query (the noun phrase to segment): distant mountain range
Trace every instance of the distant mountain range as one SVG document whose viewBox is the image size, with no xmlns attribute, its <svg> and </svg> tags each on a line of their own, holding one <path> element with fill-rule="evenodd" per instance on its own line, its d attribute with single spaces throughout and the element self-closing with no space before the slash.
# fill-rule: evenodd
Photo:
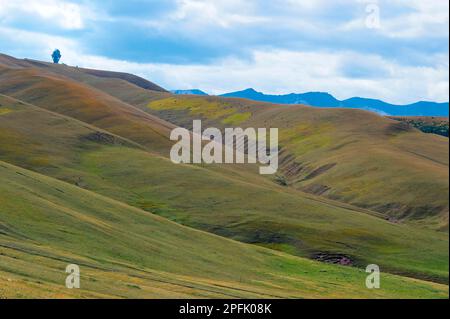
<svg viewBox="0 0 450 319">
<path fill-rule="evenodd" d="M 299 94 L 294 93 L 283 95 L 267 95 L 250 88 L 245 90 L 223 94 L 222 97 L 227 97 L 244 98 L 259 101 L 281 104 L 301 104 L 319 107 L 338 107 L 362 109 L 372 111 L 383 115 L 402 116 L 449 116 L 449 102 L 442 103 L 421 101 L 412 104 L 402 105 L 391 104 L 380 100 L 358 97 L 354 97 L 344 100 L 339 100 L 330 94 L 325 92 L 311 92 Z M 176 90 L 171 92 L 175 94 L 184 94 L 207 95 L 204 91 L 196 89 L 194 90 Z"/>
</svg>

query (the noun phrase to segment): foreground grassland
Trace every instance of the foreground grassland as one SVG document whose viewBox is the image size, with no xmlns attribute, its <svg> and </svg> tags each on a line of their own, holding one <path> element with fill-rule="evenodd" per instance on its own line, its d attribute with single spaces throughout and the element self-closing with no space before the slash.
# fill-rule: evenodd
<svg viewBox="0 0 450 319">
<path fill-rule="evenodd" d="M 25 298 L 34 297 L 130 297 L 135 298 L 150 297 L 154 298 L 171 297 L 218 297 L 277 298 L 281 297 L 302 298 L 348 297 L 363 298 L 401 297 L 408 298 L 444 298 L 448 295 L 447 286 L 387 274 L 383 276 L 383 288 L 378 290 L 365 289 L 365 272 L 353 268 L 323 264 L 250 245 L 240 243 L 178 225 L 144 211 L 42 175 L 0 162 L 0 196 L 2 219 L 0 226 L 0 296 Z M 75 263 L 81 266 L 82 289 L 78 290 L 65 289 L 65 265 Z"/>
<path fill-rule="evenodd" d="M 277 106 L 232 99 L 174 97 L 160 89 L 153 91 L 142 88 L 150 84 L 123 75 L 17 60 L 0 56 L 0 154 L 2 183 L 0 195 L 0 297 L 276 297 L 433 298 L 448 297 L 448 139 L 423 133 L 366 112 L 347 110 L 321 110 L 300 106 Z M 172 143 L 168 138 L 173 123 L 188 127 L 197 117 L 204 118 L 206 125 L 279 126 L 282 140 L 281 171 L 275 178 L 260 177 L 254 165 L 211 166 L 173 165 L 167 157 Z M 88 279 L 80 292 L 64 289 L 65 264 L 79 263 Z M 372 263 L 380 265 L 383 273 L 382 290 L 372 291 L 364 287 L 365 266 Z M 350 259 L 354 268 L 311 261 L 325 257 Z"/>
</svg>

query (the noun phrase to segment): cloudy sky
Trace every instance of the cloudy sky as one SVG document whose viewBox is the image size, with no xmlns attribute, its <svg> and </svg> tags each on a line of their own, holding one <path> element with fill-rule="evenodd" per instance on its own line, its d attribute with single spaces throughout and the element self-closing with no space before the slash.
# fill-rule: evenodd
<svg viewBox="0 0 450 319">
<path fill-rule="evenodd" d="M 419 100 L 448 101 L 449 79 L 449 0 L 183 0 L 101 0 L 96 1 L 44 0 L 0 0 L 0 52 L 23 58 L 50 60 L 50 54 L 56 47 L 62 51 L 62 62 L 71 65 L 131 72 L 147 78 L 168 89 L 199 88 L 213 94 L 222 93 L 252 87 L 260 91 L 277 94 L 294 92 L 327 91 L 342 99 L 354 96 L 378 98 L 395 103 L 406 103 Z"/>
</svg>

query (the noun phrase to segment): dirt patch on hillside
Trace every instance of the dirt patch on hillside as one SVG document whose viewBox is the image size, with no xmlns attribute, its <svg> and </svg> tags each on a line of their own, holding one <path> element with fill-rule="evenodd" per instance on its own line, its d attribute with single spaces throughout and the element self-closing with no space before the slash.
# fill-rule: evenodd
<svg viewBox="0 0 450 319">
<path fill-rule="evenodd" d="M 427 205 L 428 206 L 412 206 L 404 205 L 397 203 L 390 203 L 386 204 L 381 204 L 370 207 L 372 209 L 376 211 L 381 212 L 385 214 L 390 218 L 395 218 L 398 222 L 405 219 L 414 220 L 418 220 L 437 215 L 441 212 L 448 208 L 447 207 Z"/>
<path fill-rule="evenodd" d="M 322 195 L 328 192 L 331 188 L 328 186 L 320 184 L 312 184 L 305 187 L 301 188 L 302 191 L 313 194 L 318 195 Z"/>
<path fill-rule="evenodd" d="M 414 131 L 414 128 L 410 125 L 408 123 L 402 122 L 396 122 L 389 125 L 388 125 L 385 131 L 387 136 L 394 136 L 403 133 Z"/>
<path fill-rule="evenodd" d="M 322 166 L 316 169 L 306 176 L 303 180 L 308 180 L 316 177 L 326 172 L 331 169 L 338 164 L 336 163 L 331 163 Z"/>
<path fill-rule="evenodd" d="M 287 152 L 286 152 L 284 148 L 280 148 L 279 157 L 279 165 L 281 172 L 282 170 L 283 175 L 286 180 L 292 180 L 296 178 L 304 169 L 305 168 L 302 163 L 298 162 L 295 160 L 295 156 Z"/>
<path fill-rule="evenodd" d="M 135 147 L 133 144 L 116 136 L 109 134 L 105 132 L 97 131 L 96 131 L 89 134 L 82 136 L 81 139 L 82 140 L 94 142 L 99 144 L 108 145 L 120 145 L 124 146 Z"/>
<path fill-rule="evenodd" d="M 354 262 L 349 256 L 342 254 L 334 253 L 322 252 L 318 252 L 320 253 L 313 254 L 312 257 L 314 260 L 327 263 L 336 264 L 347 266 L 351 266 L 355 263 Z"/>
</svg>

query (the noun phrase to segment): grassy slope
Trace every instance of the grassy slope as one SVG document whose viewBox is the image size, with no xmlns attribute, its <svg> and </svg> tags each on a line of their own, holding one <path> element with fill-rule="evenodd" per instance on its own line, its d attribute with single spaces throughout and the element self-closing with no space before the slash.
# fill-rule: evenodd
<svg viewBox="0 0 450 319">
<path fill-rule="evenodd" d="M 0 196 L 2 218 L 0 225 L 0 295 L 6 297 L 229 297 L 444 297 L 448 294 L 446 286 L 385 274 L 382 278 L 382 290 L 369 290 L 364 287 L 365 273 L 352 268 L 326 265 L 250 245 L 243 244 L 184 227 L 130 206 L 56 180 L 0 161 Z M 64 290 L 65 267 L 69 263 L 75 263 L 81 266 L 82 290 Z"/>
<path fill-rule="evenodd" d="M 28 102 L 44 107 L 49 110 L 66 115 L 126 137 L 145 146 L 150 146 L 154 152 L 165 152 L 171 144 L 167 137 L 173 125 L 122 102 L 106 94 L 60 76 L 32 68 L 20 69 L 5 68 L 0 65 L 0 93 L 17 97 L 21 97 Z"/>
<path fill-rule="evenodd" d="M 380 264 L 385 270 L 444 282 L 448 276 L 448 238 L 446 234 L 394 224 L 364 213 L 338 206 L 334 203 L 302 196 L 296 191 L 277 186 L 256 175 L 249 175 L 244 182 L 241 177 L 200 167 L 173 165 L 168 159 L 150 154 L 146 149 L 121 138 L 91 141 L 88 137 L 101 130 L 81 122 L 5 97 L 0 97 L 0 109 L 8 109 L 8 113 L 0 114 L 0 159 L 58 178 L 185 224 L 243 241 L 278 249 L 297 255 L 309 257 L 318 252 L 339 253 L 351 257 L 359 267 L 372 263 Z"/>
<path fill-rule="evenodd" d="M 297 105 L 285 106 L 278 106 L 241 100 L 210 97 L 176 96 L 140 105 L 150 112 L 179 125 L 189 125 L 189 120 L 200 117 L 204 118 L 205 126 L 212 125 L 225 128 L 227 120 L 239 113 L 243 120 L 236 124 L 245 127 L 279 127 L 282 152 L 282 174 L 288 185 L 302 190 L 384 213 L 393 220 L 409 220 L 422 223 L 425 219 L 435 228 L 448 229 L 448 139 L 438 136 L 424 134 L 395 121 L 365 111 L 338 109 L 319 109 Z"/>
</svg>

